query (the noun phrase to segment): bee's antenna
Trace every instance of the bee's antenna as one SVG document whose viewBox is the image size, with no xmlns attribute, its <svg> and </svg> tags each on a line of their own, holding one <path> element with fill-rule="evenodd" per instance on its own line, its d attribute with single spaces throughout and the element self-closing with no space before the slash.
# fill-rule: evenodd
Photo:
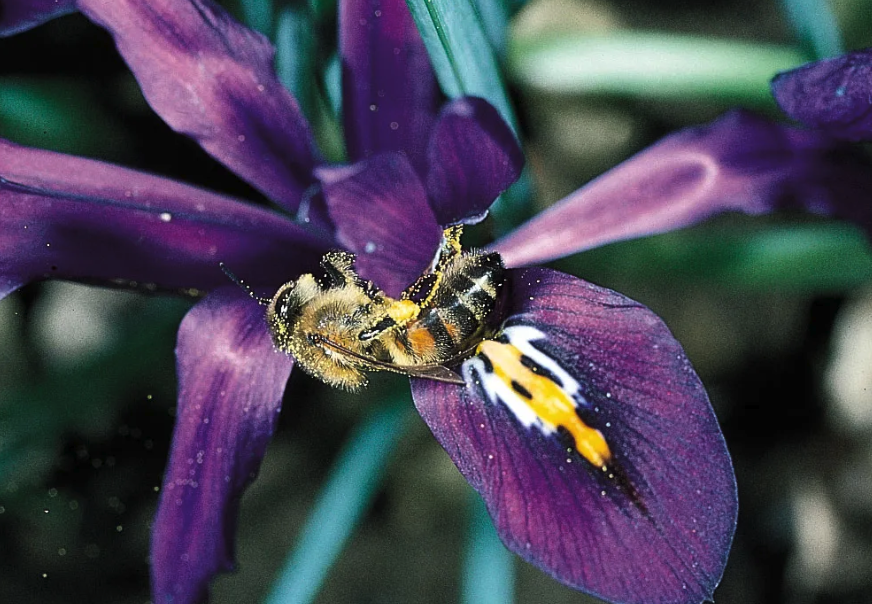
<svg viewBox="0 0 872 604">
<path fill-rule="evenodd" d="M 252 289 L 234 274 L 223 262 L 219 262 L 219 266 L 226 276 L 249 295 L 253 299 L 263 306 L 267 306 L 270 304 L 271 300 L 257 296 Z"/>
</svg>

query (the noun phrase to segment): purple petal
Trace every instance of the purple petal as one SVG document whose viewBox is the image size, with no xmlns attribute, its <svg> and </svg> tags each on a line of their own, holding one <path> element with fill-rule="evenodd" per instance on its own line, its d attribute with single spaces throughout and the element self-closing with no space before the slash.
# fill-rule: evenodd
<svg viewBox="0 0 872 604">
<path fill-rule="evenodd" d="M 462 473 L 484 499 L 506 546 L 564 583 L 604 599 L 628 604 L 695 603 L 710 599 L 724 569 L 737 515 L 736 485 L 728 453 L 706 393 L 683 352 L 664 324 L 650 310 L 616 293 L 547 269 L 512 271 L 510 307 L 502 342 L 487 343 L 490 366 L 480 355 L 465 362 L 466 388 L 414 378 L 413 395 L 421 415 Z M 561 420 L 549 424 L 525 400 L 542 401 L 548 390 L 538 388 L 540 382 L 552 385 L 570 403 Z M 607 445 L 605 461 L 580 453 L 585 443 L 602 452 Z M 493 351 L 517 353 L 505 378 L 497 377 L 509 366 Z"/>
<path fill-rule="evenodd" d="M 154 596 L 157 604 L 195 604 L 205 597 L 209 580 L 217 573 L 233 569 L 234 541 L 239 501 L 244 490 L 256 475 L 276 423 L 283 392 L 293 364 L 291 357 L 275 350 L 266 327 L 263 308 L 235 287 L 218 289 L 191 310 L 181 323 L 176 351 L 179 383 L 178 418 L 152 536 L 152 573 Z"/>
<path fill-rule="evenodd" d="M 0 37 L 8 36 L 28 30 L 52 19 L 75 11 L 76 0 L 1 0 L 0 5 Z"/>
<path fill-rule="evenodd" d="M 392 153 L 379 155 L 351 166 L 318 170 L 330 215 L 336 227 L 336 237 L 345 248 L 357 254 L 356 265 L 362 277 L 370 279 L 389 295 L 396 296 L 429 266 L 439 245 L 442 232 L 428 203 L 425 190 L 409 161 L 401 154 Z"/>
<path fill-rule="evenodd" d="M 820 128 L 832 135 L 851 140 L 872 140 L 872 49 L 865 49 L 834 58 L 817 61 L 778 75 L 772 80 L 772 90 L 777 102 L 790 117 L 812 128 Z"/>
<path fill-rule="evenodd" d="M 274 49 L 264 37 L 234 21 L 225 11 L 209 0 L 79 0 L 79 7 L 89 18 L 112 33 L 119 51 L 135 75 L 149 104 L 175 130 L 196 139 L 206 151 L 275 202 L 292 211 L 296 210 L 303 191 L 312 182 L 311 171 L 317 159 L 308 125 L 296 101 L 277 79 L 273 63 Z"/>
<path fill-rule="evenodd" d="M 194 187 L 101 162 L 19 146 L 0 140 L 0 277 L 20 284 L 34 279 L 61 278 L 156 290 L 209 289 L 229 283 L 217 264 L 222 261 L 248 283 L 273 287 L 304 271 L 315 268 L 321 255 L 331 244 L 309 234 L 305 229 L 274 213 Z"/>
<path fill-rule="evenodd" d="M 427 191 L 439 223 L 445 225 L 457 223 L 484 214 L 499 194 L 519 177 L 524 161 L 523 154 L 512 131 L 494 108 L 482 98 L 465 97 L 448 103 L 440 114 L 431 136 L 428 151 Z"/>
<path fill-rule="evenodd" d="M 735 111 L 708 125 L 684 130 L 670 136 L 614 168 L 546 210 L 492 246 L 503 254 L 506 265 L 515 267 L 536 264 L 612 242 L 655 234 L 690 226 L 721 212 L 731 211 L 758 214 L 784 209 L 801 210 L 855 221 L 872 231 L 872 204 L 868 204 L 868 193 L 872 188 L 872 165 L 859 151 L 820 132 L 810 132 L 780 125 L 749 113 Z"/>
<path fill-rule="evenodd" d="M 422 40 L 404 0 L 341 0 L 339 7 L 340 54 L 343 70 L 343 120 L 349 158 L 354 162 L 385 151 L 405 152 L 420 174 L 424 174 L 426 142 L 438 107 L 438 89 L 434 73 Z"/>
</svg>

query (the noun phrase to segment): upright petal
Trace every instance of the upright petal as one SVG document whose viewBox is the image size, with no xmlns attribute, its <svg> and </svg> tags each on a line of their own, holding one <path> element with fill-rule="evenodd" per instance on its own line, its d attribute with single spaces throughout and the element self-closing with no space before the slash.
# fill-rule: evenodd
<svg viewBox="0 0 872 604">
<path fill-rule="evenodd" d="M 152 108 L 175 130 L 196 139 L 206 151 L 275 202 L 292 211 L 296 210 L 302 193 L 312 181 L 311 171 L 317 160 L 309 127 L 295 99 L 279 82 L 274 71 L 274 49 L 264 37 L 234 21 L 224 10 L 209 0 L 78 0 L 79 8 L 92 20 L 110 31 L 121 54 L 132 70 Z"/>
<path fill-rule="evenodd" d="M 379 155 L 348 167 L 319 169 L 318 174 L 321 179 L 329 213 L 336 227 L 336 237 L 345 248 L 357 254 L 356 265 L 362 277 L 372 280 L 389 295 L 396 296 L 429 266 L 439 245 L 442 232 L 427 201 L 426 193 L 415 171 L 405 156 L 397 152 Z"/>
<path fill-rule="evenodd" d="M 28 30 L 56 17 L 76 11 L 76 0 L 1 0 L 0 5 L 0 37 L 8 36 Z"/>
<path fill-rule="evenodd" d="M 500 535 L 508 548 L 562 582 L 609 601 L 630 604 L 699 603 L 709 598 L 721 578 L 734 531 L 737 512 L 736 485 L 728 453 L 706 393 L 681 348 L 664 325 L 651 311 L 619 294 L 544 268 L 511 272 L 509 314 L 499 338 L 482 344 L 477 355 L 463 363 L 466 387 L 413 379 L 413 397 L 422 416 L 461 472 L 484 499 Z"/>
<path fill-rule="evenodd" d="M 343 85 L 343 121 L 349 158 L 354 162 L 385 151 L 403 151 L 420 174 L 424 173 L 427 137 L 438 107 L 439 94 L 435 76 L 422 40 L 404 0 L 342 0 L 339 5 L 339 38 Z"/>
<path fill-rule="evenodd" d="M 790 117 L 812 128 L 820 128 L 832 135 L 851 140 L 872 140 L 872 49 L 866 49 L 811 63 L 778 75 L 772 80 L 772 90 L 777 102 Z"/>
<path fill-rule="evenodd" d="M 251 285 L 274 287 L 303 271 L 313 269 L 330 244 L 280 215 L 217 194 L 166 179 L 88 159 L 18 146 L 0 139 L 0 296 L 28 281 L 46 278 L 60 278 L 149 290 L 207 290 L 229 283 L 218 267 L 222 261 Z"/>
<path fill-rule="evenodd" d="M 872 186 L 872 164 L 857 150 L 820 132 L 810 132 L 778 124 L 746 112 L 734 111 L 708 125 L 683 130 L 646 149 L 560 201 L 493 245 L 509 266 L 518 267 L 547 261 L 608 243 L 665 232 L 692 225 L 719 213 L 730 211 L 758 214 L 785 209 L 806 211 L 855 221 L 868 230 L 872 228 L 872 206 L 867 199 Z"/>
<path fill-rule="evenodd" d="M 508 188 L 520 175 L 524 161 L 523 154 L 513 133 L 494 107 L 485 100 L 475 97 L 464 97 L 447 104 L 440 114 L 431 135 L 428 150 L 427 192 L 438 221 L 445 226 L 482 215 L 501 192 Z"/>
<path fill-rule="evenodd" d="M 264 308 L 233 287 L 215 291 L 191 310 L 181 323 L 176 351 L 179 385 L 179 398 L 177 423 L 152 536 L 152 579 L 156 604 L 197 604 L 205 597 L 209 580 L 217 573 L 232 569 L 234 562 L 234 542 L 239 502 L 244 490 L 256 475 L 274 429 L 284 389 L 292 367 L 292 358 L 275 350 L 266 328 Z"/>
</svg>

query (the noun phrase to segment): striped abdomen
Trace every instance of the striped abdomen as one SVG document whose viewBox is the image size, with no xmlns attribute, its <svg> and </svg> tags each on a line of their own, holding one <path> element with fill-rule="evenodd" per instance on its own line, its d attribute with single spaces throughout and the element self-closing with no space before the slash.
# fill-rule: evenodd
<svg viewBox="0 0 872 604">
<path fill-rule="evenodd" d="M 472 253 L 457 257 L 444 271 L 436 293 L 428 305 L 400 337 L 402 346 L 421 363 L 443 363 L 451 360 L 478 343 L 485 334 L 489 318 L 495 307 L 505 276 L 505 271 L 499 253 Z"/>
</svg>

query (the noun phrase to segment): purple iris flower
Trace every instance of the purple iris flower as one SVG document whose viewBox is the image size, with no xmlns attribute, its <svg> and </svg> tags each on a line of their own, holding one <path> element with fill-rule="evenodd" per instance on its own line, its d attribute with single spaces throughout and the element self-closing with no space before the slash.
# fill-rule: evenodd
<svg viewBox="0 0 872 604">
<path fill-rule="evenodd" d="M 872 48 L 847 53 L 841 56 L 810 63 L 794 70 L 779 74 L 772 82 L 773 93 L 781 108 L 791 117 L 811 128 L 818 128 L 834 136 L 855 141 L 872 141 Z"/>
<path fill-rule="evenodd" d="M 179 386 L 177 425 L 152 537 L 153 592 L 157 603 L 192 604 L 205 598 L 211 577 L 233 567 L 234 531 L 240 497 L 260 466 L 294 360 L 274 349 L 261 306 L 223 276 L 218 264 L 223 261 L 258 291 L 273 292 L 281 284 L 317 267 L 322 253 L 339 248 L 356 253 L 358 272 L 394 297 L 432 263 L 444 226 L 477 218 L 519 174 L 523 157 L 511 131 L 488 102 L 465 97 L 442 105 L 424 47 L 402 0 L 340 2 L 340 50 L 343 62 L 344 125 L 351 166 L 324 166 L 295 99 L 279 83 L 273 70 L 273 49 L 263 37 L 240 25 L 209 0 L 78 0 L 75 7 L 110 32 L 155 112 L 272 201 L 281 211 L 266 210 L 226 196 L 101 162 L 0 142 L 0 296 L 32 281 L 52 278 L 201 297 L 181 323 L 176 351 Z M 525 267 L 604 244 L 689 226 L 723 211 L 758 213 L 791 208 L 856 218 L 869 228 L 869 214 L 852 210 L 872 185 L 859 155 L 828 138 L 738 112 L 664 138 L 493 244 L 509 268 L 500 336 L 460 367 L 466 386 L 413 378 L 410 387 L 419 413 L 465 477 L 482 495 L 505 545 L 558 580 L 610 601 L 632 603 L 700 602 L 710 598 L 724 570 L 737 515 L 736 485 L 726 446 L 702 384 L 678 344 L 661 320 L 642 305 L 614 292 L 552 270 Z M 2 26 L 10 33 L 57 15 L 53 2 L 5 1 Z M 527 402 L 569 402 L 566 409 L 537 410 Z M 510 378 L 523 374 L 536 392 Z"/>
</svg>

